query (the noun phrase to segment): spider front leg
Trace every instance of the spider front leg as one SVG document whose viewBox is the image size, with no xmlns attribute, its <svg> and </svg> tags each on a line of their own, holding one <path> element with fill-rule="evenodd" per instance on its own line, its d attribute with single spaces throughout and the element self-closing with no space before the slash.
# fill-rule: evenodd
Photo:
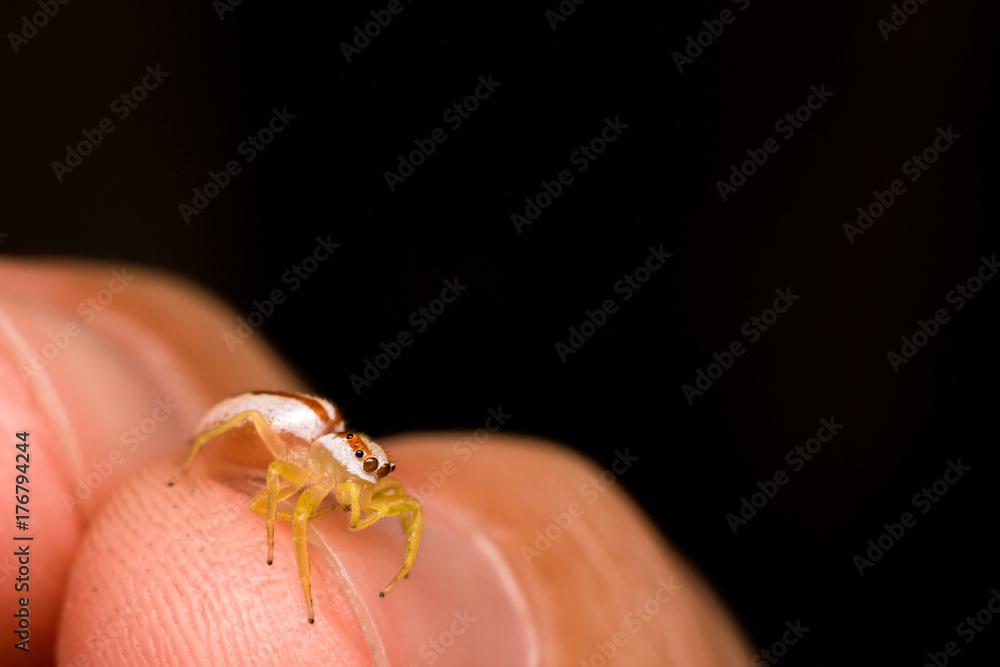
<svg viewBox="0 0 1000 667">
<path fill-rule="evenodd" d="M 266 518 L 268 515 L 268 499 L 269 491 L 265 490 L 253 498 L 250 504 L 251 510 Z M 286 499 L 301 489 L 302 485 L 292 482 L 286 481 L 281 483 L 276 494 L 276 499 L 278 503 Z M 288 511 L 278 510 L 275 518 L 287 521 L 292 521 L 292 513 Z"/>
<path fill-rule="evenodd" d="M 423 517 L 422 508 L 419 500 L 403 493 L 401 484 L 395 480 L 382 480 L 366 509 L 367 517 L 361 522 L 352 521 L 350 529 L 354 531 L 361 530 L 388 516 L 399 515 L 406 535 L 406 543 L 403 566 L 390 583 L 380 591 L 379 596 L 383 597 L 400 581 L 407 576 L 415 561 L 423 525 Z"/>
<path fill-rule="evenodd" d="M 268 488 L 256 496 L 250 503 L 250 508 L 267 519 L 268 549 L 267 564 L 273 564 L 273 548 L 274 542 L 273 537 L 275 520 L 280 519 L 290 521 L 294 518 L 290 512 L 277 510 L 277 504 L 286 499 L 301 489 L 304 484 L 297 481 L 286 481 L 278 483 L 276 479 L 280 473 L 273 464 L 282 462 L 274 462 L 269 467 L 267 479 L 268 483 Z M 275 514 L 270 514 L 273 507 Z"/>
<path fill-rule="evenodd" d="M 309 561 L 307 536 L 308 522 L 314 515 L 316 509 L 328 494 L 333 485 L 318 485 L 306 489 L 300 496 L 292 513 L 293 532 L 299 572 L 307 607 L 309 623 L 314 623 L 313 601 L 311 596 L 310 581 L 311 571 Z"/>
<path fill-rule="evenodd" d="M 273 563 L 274 545 L 274 527 L 277 519 L 294 520 L 294 513 L 279 512 L 277 506 L 279 502 L 291 496 L 309 482 L 308 472 L 296 465 L 283 461 L 274 461 L 269 466 L 267 476 L 267 490 L 256 496 L 250 505 L 252 510 L 266 517 L 266 522 L 268 542 L 268 553 L 267 562 L 269 566 Z M 283 477 L 286 481 L 280 481 Z M 300 499 L 305 496 L 304 492 Z"/>
<path fill-rule="evenodd" d="M 381 480 L 376 487 L 376 495 L 381 493 L 387 495 L 391 494 L 402 495 L 406 495 L 404 485 L 397 479 L 388 477 Z M 410 529 L 410 524 L 414 514 L 410 512 L 399 513 L 399 515 L 404 534 L 408 534 Z"/>
</svg>

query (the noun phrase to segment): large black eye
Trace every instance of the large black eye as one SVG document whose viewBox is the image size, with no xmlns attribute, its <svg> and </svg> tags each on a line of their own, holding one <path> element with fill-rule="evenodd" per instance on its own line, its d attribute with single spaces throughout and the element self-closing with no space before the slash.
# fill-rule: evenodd
<svg viewBox="0 0 1000 667">
<path fill-rule="evenodd" d="M 355 437 L 353 433 L 350 433 L 346 435 L 346 439 L 349 440 Z"/>
<path fill-rule="evenodd" d="M 364 453 L 362 450 L 358 450 L 355 452 L 355 456 L 358 458 L 362 458 L 364 457 Z"/>
</svg>

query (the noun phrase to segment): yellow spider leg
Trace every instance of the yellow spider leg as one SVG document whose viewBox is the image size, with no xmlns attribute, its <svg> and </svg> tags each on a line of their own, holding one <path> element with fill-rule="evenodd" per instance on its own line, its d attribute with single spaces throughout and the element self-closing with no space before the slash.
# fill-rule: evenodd
<svg viewBox="0 0 1000 667">
<path fill-rule="evenodd" d="M 307 607 L 309 623 L 314 623 L 313 603 L 310 587 L 310 568 L 308 552 L 307 532 L 308 522 L 312 517 L 313 513 L 329 492 L 329 486 L 315 486 L 307 489 L 301 494 L 293 512 L 293 531 L 299 572 Z"/>
<path fill-rule="evenodd" d="M 404 565 L 389 584 L 380 591 L 380 597 L 384 597 L 397 583 L 407 576 L 415 561 L 423 525 L 423 517 L 421 504 L 417 499 L 406 495 L 385 493 L 387 489 L 383 489 L 372 498 L 366 510 L 370 515 L 360 522 L 351 526 L 352 531 L 361 530 L 388 516 L 412 513 L 412 519 L 408 522 L 404 522 L 406 538 Z"/>
<path fill-rule="evenodd" d="M 398 494 L 405 495 L 404 487 L 401 481 L 395 478 L 387 477 L 378 482 L 375 488 L 375 494 L 391 491 Z"/>
<path fill-rule="evenodd" d="M 337 493 L 338 499 L 343 499 L 345 492 L 350 499 L 350 524 L 352 528 L 357 525 L 360 520 L 361 507 L 360 506 L 360 489 L 356 483 L 352 482 L 346 482 L 337 487 Z"/>
<path fill-rule="evenodd" d="M 286 490 L 286 483 L 280 482 L 281 478 L 285 478 L 298 488 L 309 482 L 308 472 L 300 467 L 285 461 L 274 461 L 269 466 L 267 476 L 267 489 L 266 522 L 268 542 L 268 554 L 267 563 L 272 565 L 274 550 L 274 527 L 278 513 L 277 506 L 279 499 L 279 494 Z M 303 493 L 299 500 L 301 502 L 307 493 Z M 284 496 L 288 497 L 294 490 Z"/>
<path fill-rule="evenodd" d="M 339 509 L 339 505 L 334 505 L 319 511 L 315 511 L 310 518 L 313 519 L 324 515 L 337 509 Z"/>
<path fill-rule="evenodd" d="M 382 497 L 389 494 L 406 495 L 402 482 L 397 479 L 387 477 L 379 481 L 375 488 L 375 492 L 373 497 Z M 410 523 L 412 520 L 412 514 L 407 512 L 399 515 L 404 534 L 408 533 L 410 528 Z"/>
<path fill-rule="evenodd" d="M 286 447 L 279 435 L 272 428 L 265 418 L 258 411 L 252 410 L 240 413 L 220 425 L 201 434 L 192 441 L 192 451 L 182 469 L 168 482 L 168 486 L 172 486 L 188 471 L 200 449 L 202 445 L 224 433 L 238 426 L 248 419 L 252 421 L 258 433 L 276 459 L 285 459 Z"/>
<path fill-rule="evenodd" d="M 280 502 L 286 499 L 301 489 L 302 485 L 294 482 L 287 481 L 281 483 L 276 493 L 276 502 Z M 267 517 L 267 501 L 269 490 L 264 490 L 251 501 L 250 506 L 251 509 L 262 516 Z M 292 520 L 292 513 L 287 511 L 278 510 L 275 518 L 290 521 Z"/>
<path fill-rule="evenodd" d="M 265 490 L 255 497 L 250 506 L 253 511 L 263 516 L 267 517 L 266 502 L 268 492 Z M 285 482 L 279 489 L 277 496 L 277 501 L 280 502 L 286 499 L 302 488 L 302 485 Z M 340 508 L 337 504 L 318 511 L 315 511 L 310 518 L 314 519 Z M 291 521 L 293 520 L 293 513 L 288 511 L 278 510 L 276 515 L 276 519 Z M 287 492 L 283 491 L 286 484 L 288 488 Z"/>
</svg>

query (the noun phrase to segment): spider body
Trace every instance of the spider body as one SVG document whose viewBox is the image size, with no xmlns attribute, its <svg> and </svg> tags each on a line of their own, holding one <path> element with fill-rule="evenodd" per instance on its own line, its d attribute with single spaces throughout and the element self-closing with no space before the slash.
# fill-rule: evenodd
<svg viewBox="0 0 1000 667">
<path fill-rule="evenodd" d="M 268 544 L 268 565 L 273 562 L 275 521 L 282 520 L 292 521 L 297 560 L 310 624 L 314 621 L 307 539 L 307 522 L 338 507 L 350 511 L 350 528 L 355 531 L 366 528 L 385 516 L 399 515 L 407 540 L 403 567 L 388 585 L 380 591 L 380 597 L 391 590 L 411 569 L 417 552 L 423 521 L 422 509 L 418 500 L 406 495 L 400 482 L 387 477 L 396 467 L 391 457 L 376 443 L 363 433 L 345 430 L 343 420 L 336 408 L 326 400 L 302 394 L 282 392 L 246 392 L 226 399 L 211 408 L 198 425 L 188 460 L 169 485 L 179 480 L 191 466 L 202 445 L 247 422 L 251 422 L 273 458 L 267 469 L 267 488 L 250 502 L 251 509 L 266 517 Z M 278 503 L 300 492 L 293 511 L 278 510 Z M 319 506 L 329 494 L 335 498 L 336 506 L 320 510 Z"/>
</svg>

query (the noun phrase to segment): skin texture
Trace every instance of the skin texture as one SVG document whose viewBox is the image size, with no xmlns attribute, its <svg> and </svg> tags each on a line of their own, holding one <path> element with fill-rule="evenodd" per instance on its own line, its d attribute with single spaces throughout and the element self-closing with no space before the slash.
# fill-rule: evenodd
<svg viewBox="0 0 1000 667">
<path fill-rule="evenodd" d="M 476 451 L 455 447 L 465 433 L 408 434 L 381 440 L 399 465 L 394 475 L 423 500 L 426 524 L 412 575 L 381 600 L 377 594 L 402 564 L 403 534 L 395 517 L 353 534 L 343 513 L 335 511 L 312 522 L 309 531 L 316 624 L 307 624 L 289 522 L 279 521 L 275 536 L 275 562 L 267 566 L 264 519 L 249 509 L 249 499 L 260 490 L 260 469 L 241 467 L 208 444 L 191 470 L 174 488 L 165 485 L 186 458 L 186 439 L 202 414 L 220 398 L 251 388 L 308 391 L 256 333 L 230 353 L 221 334 L 233 331 L 234 316 L 209 295 L 179 280 L 139 267 L 128 267 L 129 280 L 95 316 L 82 304 L 107 289 L 117 265 L 0 261 L 0 421 L 4 434 L 31 431 L 30 529 L 17 534 L 31 535 L 30 662 L 69 664 L 227 664 L 462 665 L 577 665 L 614 650 L 616 665 L 730 665 L 748 661 L 752 651 L 724 608 L 692 567 L 676 554 L 628 497 L 613 485 L 594 497 L 580 491 L 602 472 L 565 448 L 527 436 L 494 434 Z M 10 619 L 20 606 L 10 588 L 17 575 L 15 557 L 0 556 L 0 617 Z M 235 429 L 229 446 L 253 448 L 253 429 Z M 0 648 L 3 665 L 28 657 L 5 642 Z M 43 372 L 29 371 L 31 349 L 48 358 Z M 569 530 L 553 528 L 554 517 L 577 511 Z M 0 466 L 3 488 L 14 488 L 13 465 Z M 13 545 L 14 522 L 6 521 L 3 539 Z M 538 541 L 548 529 L 556 539 Z"/>
</svg>

